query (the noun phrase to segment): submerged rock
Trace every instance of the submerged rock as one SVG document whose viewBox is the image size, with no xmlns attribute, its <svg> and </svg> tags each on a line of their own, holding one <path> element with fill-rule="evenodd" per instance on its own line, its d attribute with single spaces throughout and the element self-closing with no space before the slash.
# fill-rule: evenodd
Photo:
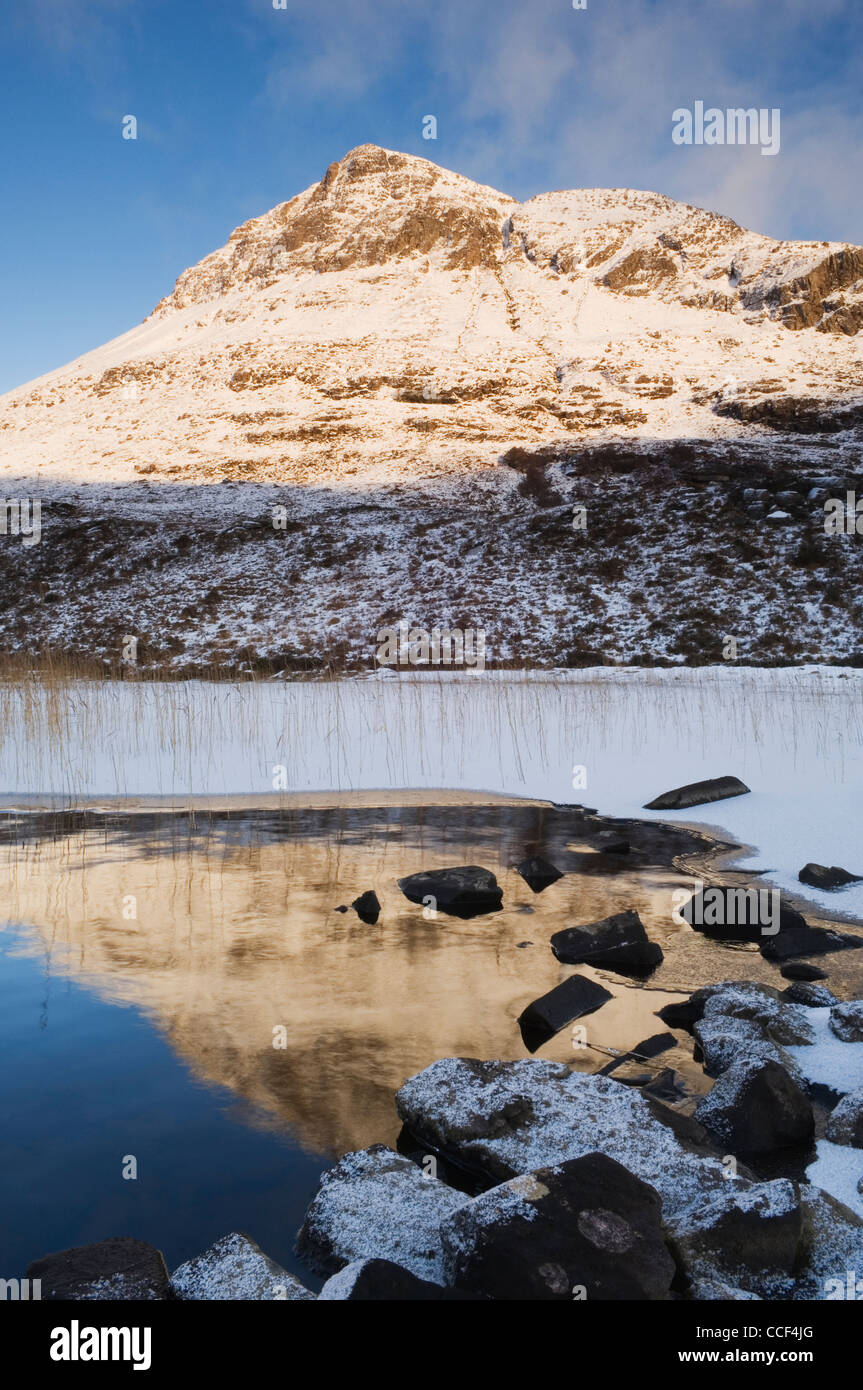
<svg viewBox="0 0 863 1390">
<path fill-rule="evenodd" d="M 609 991 L 585 976 L 573 975 L 547 993 L 531 1003 L 520 1015 L 518 1021 L 524 1042 L 529 1051 L 534 1052 L 561 1029 L 579 1017 L 594 1012 L 613 997 Z"/>
<path fill-rule="evenodd" d="M 663 961 L 662 949 L 656 944 L 651 942 L 637 912 L 629 910 L 595 922 L 558 931 L 551 938 L 551 948 L 557 959 L 566 964 L 586 963 L 601 966 L 624 973 L 649 973 Z"/>
<path fill-rule="evenodd" d="M 540 893 L 552 883 L 563 877 L 563 873 L 547 860 L 539 856 L 533 856 L 523 860 L 516 865 L 516 869 L 534 893 Z"/>
<path fill-rule="evenodd" d="M 737 1058 L 723 1071 L 710 1092 L 696 1105 L 695 1114 L 697 1120 L 734 1150 L 746 1155 L 767 1154 L 779 1149 L 801 1145 L 810 1140 L 814 1130 L 814 1116 L 810 1099 L 785 1068 L 773 1059 L 754 1056 Z"/>
<path fill-rule="evenodd" d="M 41 1280 L 41 1296 L 42 1300 L 123 1301 L 148 1301 L 170 1299 L 172 1295 L 168 1272 L 161 1252 L 145 1242 L 127 1237 L 114 1237 L 103 1241 L 50 1254 L 30 1264 L 27 1269 L 27 1278 Z"/>
<path fill-rule="evenodd" d="M 368 890 L 355 899 L 351 905 L 363 922 L 369 925 L 374 925 L 378 920 L 381 909 L 381 905 L 376 894 L 373 890 Z"/>
<path fill-rule="evenodd" d="M 606 1154 L 595 1153 L 520 1175 L 472 1200 L 445 1220 L 442 1227 L 446 1279 L 455 1286 L 497 1299 L 572 1301 L 576 1290 L 588 1301 L 666 1299 L 676 1268 L 664 1241 L 659 1193 Z"/>
<path fill-rule="evenodd" d="M 857 1000 L 841 1003 L 836 1003 L 831 1009 L 829 1021 L 829 1026 L 834 1035 L 842 1041 L 852 1043 L 863 1042 L 863 1001 Z"/>
<path fill-rule="evenodd" d="M 810 862 L 805 865 L 798 875 L 799 881 L 814 888 L 825 890 L 835 890 L 848 884 L 861 881 L 861 876 L 852 873 L 838 866 L 827 866 Z"/>
<path fill-rule="evenodd" d="M 675 810 L 700 805 L 749 793 L 750 789 L 744 783 L 734 776 L 723 776 L 718 778 L 704 780 L 677 788 L 662 794 L 645 805 L 644 809 L 659 810 Z"/>
<path fill-rule="evenodd" d="M 606 830 L 601 832 L 595 837 L 597 847 L 601 852 L 612 855 L 628 854 L 631 848 L 629 839 L 614 830 Z"/>
<path fill-rule="evenodd" d="M 827 978 L 827 973 L 818 967 L 804 962 L 793 961 L 783 965 L 780 969 L 780 973 L 783 978 L 801 982 L 810 982 Z"/>
<path fill-rule="evenodd" d="M 328 1274 L 362 1259 L 387 1259 L 432 1282 L 442 1283 L 442 1254 L 439 1230 L 441 1221 L 469 1198 L 435 1178 L 427 1177 L 415 1163 L 381 1144 L 348 1154 L 322 1176 L 317 1193 L 308 1210 L 297 1240 L 297 1252 L 311 1267 Z"/>
<path fill-rule="evenodd" d="M 494 874 L 480 866 L 465 866 L 415 873 L 397 881 L 405 896 L 412 902 L 423 904 L 431 898 L 431 908 L 465 919 L 499 910 L 502 905 L 502 891 Z"/>
<path fill-rule="evenodd" d="M 265 1300 L 306 1301 L 315 1299 L 315 1295 L 262 1251 L 258 1245 L 244 1234 L 236 1232 L 219 1239 L 205 1252 L 181 1265 L 171 1277 L 171 1285 L 177 1298 L 188 1301 Z"/>
</svg>

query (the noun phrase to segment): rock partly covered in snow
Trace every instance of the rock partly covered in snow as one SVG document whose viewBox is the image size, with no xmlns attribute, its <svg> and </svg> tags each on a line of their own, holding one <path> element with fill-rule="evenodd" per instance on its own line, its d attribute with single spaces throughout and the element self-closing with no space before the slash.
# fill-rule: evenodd
<svg viewBox="0 0 863 1390">
<path fill-rule="evenodd" d="M 661 1201 L 656 1191 L 610 1157 L 594 1152 L 580 1158 L 524 1174 L 490 1190 L 460 1208 L 442 1224 L 446 1278 L 453 1285 L 498 1299 L 572 1301 L 574 1296 L 589 1300 L 666 1299 L 676 1268 L 666 1246 L 661 1221 Z"/>
<path fill-rule="evenodd" d="M 829 1117 L 825 1132 L 826 1139 L 836 1144 L 852 1146 L 863 1149 L 863 1088 L 849 1092 L 843 1096 Z"/>
<path fill-rule="evenodd" d="M 318 1301 L 460 1301 L 477 1299 L 481 1296 L 422 1279 L 403 1267 L 385 1259 L 364 1259 L 345 1266 L 324 1284 L 318 1296 Z"/>
<path fill-rule="evenodd" d="M 176 1297 L 185 1301 L 266 1300 L 301 1301 L 314 1300 L 316 1296 L 262 1251 L 256 1243 L 244 1234 L 235 1232 L 218 1240 L 206 1251 L 183 1264 L 171 1275 L 171 1285 Z"/>
<path fill-rule="evenodd" d="M 662 1104 L 608 1077 L 575 1073 L 563 1064 L 533 1060 L 509 1062 L 451 1058 L 438 1061 L 405 1083 L 395 1098 L 399 1114 L 412 1134 L 431 1149 L 452 1156 L 486 1182 L 498 1183 L 518 1175 L 597 1152 L 606 1153 L 660 1193 L 665 1221 L 673 1225 L 677 1213 L 705 1191 L 724 1182 L 725 1168 L 711 1153 L 705 1130 Z"/>
<path fill-rule="evenodd" d="M 297 1253 L 312 1267 L 333 1274 L 345 1265 L 364 1259 L 384 1258 L 402 1266 L 420 1278 L 442 1283 L 442 1254 L 439 1230 L 441 1221 L 467 1200 L 464 1194 L 425 1174 L 417 1165 L 381 1144 L 348 1154 L 323 1175 L 298 1236 Z"/>
<path fill-rule="evenodd" d="M 829 1024 L 832 1032 L 842 1041 L 852 1043 L 858 1043 L 863 1042 L 863 1001 L 858 1000 L 835 1004 L 831 1009 Z"/>
<path fill-rule="evenodd" d="M 796 1185 L 787 1179 L 743 1186 L 731 1181 L 694 1202 L 675 1226 L 673 1245 L 675 1255 L 690 1280 L 695 1284 L 717 1278 L 734 1287 L 765 1298 L 787 1297 L 802 1238 L 802 1212 Z"/>
<path fill-rule="evenodd" d="M 147 1301 L 169 1299 L 172 1295 L 168 1273 L 161 1252 L 143 1241 L 127 1237 L 114 1237 L 97 1243 L 53 1253 L 31 1263 L 27 1269 L 27 1278 L 41 1280 L 41 1298 L 45 1300 L 124 1301 Z"/>
<path fill-rule="evenodd" d="M 708 1094 L 696 1105 L 695 1114 L 698 1121 L 736 1152 L 746 1155 L 767 1154 L 779 1149 L 801 1145 L 809 1141 L 814 1130 L 814 1118 L 811 1101 L 787 1070 L 773 1059 L 754 1056 L 736 1059 L 725 1069 Z"/>
</svg>

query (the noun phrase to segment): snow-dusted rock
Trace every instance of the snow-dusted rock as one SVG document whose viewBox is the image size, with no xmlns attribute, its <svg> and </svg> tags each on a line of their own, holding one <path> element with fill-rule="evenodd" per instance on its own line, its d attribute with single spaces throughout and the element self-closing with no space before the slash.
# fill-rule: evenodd
<svg viewBox="0 0 863 1390">
<path fill-rule="evenodd" d="M 451 1284 L 498 1299 L 572 1301 L 577 1286 L 586 1300 L 666 1299 L 676 1268 L 663 1239 L 660 1199 L 656 1191 L 605 1154 L 593 1153 L 555 1166 L 520 1175 L 472 1200 L 447 1218 L 442 1225 L 446 1277 Z"/>
<path fill-rule="evenodd" d="M 863 1220 L 845 1205 L 816 1186 L 801 1184 L 799 1191 L 803 1220 L 803 1232 L 798 1267 L 790 1297 L 795 1300 L 823 1300 L 830 1295 L 831 1282 L 838 1279 L 844 1282 L 847 1270 L 856 1271 L 858 1278 L 863 1270 Z"/>
<path fill-rule="evenodd" d="M 814 1130 L 814 1115 L 809 1098 L 788 1072 L 776 1061 L 759 1057 L 741 1057 L 731 1063 L 695 1108 L 696 1119 L 734 1151 L 746 1154 L 764 1154 L 806 1142 Z"/>
<path fill-rule="evenodd" d="M 169 1299 L 171 1295 L 168 1273 L 161 1252 L 145 1242 L 127 1237 L 116 1237 L 81 1247 L 74 1247 L 50 1254 L 31 1263 L 26 1270 L 26 1278 L 41 1280 L 41 1296 L 42 1300 L 123 1301 L 148 1301 Z"/>
<path fill-rule="evenodd" d="M 313 1267 L 330 1274 L 357 1260 L 381 1258 L 395 1262 L 423 1279 L 443 1283 L 440 1222 L 469 1198 L 434 1178 L 426 1177 L 417 1165 L 381 1144 L 368 1149 L 349 1153 L 322 1176 L 319 1189 L 308 1210 L 297 1240 L 297 1252 Z"/>
<path fill-rule="evenodd" d="M 836 998 L 830 990 L 824 986 L 810 981 L 797 981 L 782 992 L 784 996 L 790 1001 L 808 1008 L 817 1008 L 830 1007 L 837 1002 Z"/>
<path fill-rule="evenodd" d="M 609 1078 L 572 1072 L 563 1064 L 534 1060 L 507 1062 L 452 1058 L 440 1060 L 406 1082 L 395 1098 L 399 1114 L 412 1133 L 431 1148 L 455 1154 L 460 1162 L 486 1179 L 499 1183 L 518 1175 L 596 1152 L 606 1153 L 659 1192 L 666 1222 L 673 1224 L 677 1213 L 705 1191 L 726 1181 L 721 1161 L 696 1146 L 704 1131 L 668 1108 Z"/>
<path fill-rule="evenodd" d="M 852 1146 L 863 1149 L 863 1089 L 857 1089 L 846 1094 L 839 1102 L 832 1112 L 828 1120 L 824 1136 L 835 1144 Z"/>
<path fill-rule="evenodd" d="M 254 1241 L 242 1233 L 234 1232 L 216 1241 L 209 1249 L 181 1265 L 171 1276 L 171 1285 L 176 1297 L 185 1301 L 266 1300 L 303 1301 L 314 1300 L 316 1296 L 262 1251 Z"/>
<path fill-rule="evenodd" d="M 673 1248 L 679 1263 L 694 1283 L 717 1282 L 766 1298 L 786 1297 L 788 1293 L 802 1235 L 802 1214 L 796 1185 L 785 1179 L 745 1186 L 729 1181 L 724 1188 L 711 1191 L 692 1204 L 674 1227 Z"/>
<path fill-rule="evenodd" d="M 766 1038 L 759 1024 L 751 1020 L 719 1014 L 708 1018 L 704 1018 L 695 1024 L 693 1031 L 697 1044 L 696 1057 L 703 1061 L 705 1072 L 712 1077 L 719 1077 L 736 1061 L 742 1059 L 772 1060 L 782 1065 L 799 1081 L 802 1077 L 798 1063 L 784 1048 Z"/>
<path fill-rule="evenodd" d="M 703 1020 L 711 1020 L 719 1017 L 740 1019 L 754 1024 L 766 1040 L 782 1045 L 810 1043 L 814 1040 L 814 1030 L 803 1009 L 782 997 L 773 998 L 764 992 L 750 989 L 735 983 L 718 988 L 705 1002 Z"/>
<path fill-rule="evenodd" d="M 863 1042 L 863 1001 L 856 1000 L 835 1004 L 831 1009 L 829 1024 L 832 1032 L 842 1041 L 852 1043 L 858 1043 Z"/>
<path fill-rule="evenodd" d="M 449 1301 L 474 1299 L 478 1296 L 418 1278 L 415 1274 L 391 1261 L 382 1259 L 363 1259 L 345 1266 L 324 1284 L 318 1297 L 319 1301 Z"/>
</svg>

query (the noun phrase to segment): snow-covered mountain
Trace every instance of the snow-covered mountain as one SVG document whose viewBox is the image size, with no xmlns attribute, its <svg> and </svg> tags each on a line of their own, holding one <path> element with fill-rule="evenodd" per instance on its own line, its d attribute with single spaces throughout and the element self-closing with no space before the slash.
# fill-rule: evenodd
<svg viewBox="0 0 863 1390">
<path fill-rule="evenodd" d="M 141 664 L 188 674 L 204 667 L 290 671 L 374 666 L 378 629 L 397 622 L 485 631 L 488 664 L 581 665 L 603 661 L 706 662 L 726 659 L 731 636 L 741 661 L 762 664 L 815 660 L 863 663 L 863 536 L 824 534 L 824 499 L 863 493 L 863 250 L 849 245 L 778 242 L 657 194 L 624 190 L 579 190 L 541 195 L 523 204 L 420 159 L 365 145 L 331 166 L 320 183 L 234 231 L 226 245 L 186 272 L 141 326 L 65 367 L 0 398 L 0 491 L 42 499 L 42 543 L 0 535 L 0 654 L 59 650 L 118 667 L 127 635 L 137 635 Z"/>
<path fill-rule="evenodd" d="M 501 451 L 580 439 L 741 436 L 741 421 L 811 429 L 822 423 L 823 405 L 841 402 L 857 414 L 863 395 L 863 249 L 839 244 L 774 242 L 721 217 L 647 192 L 595 189 L 543 194 L 523 203 L 417 158 L 366 145 L 331 166 L 320 183 L 233 232 L 226 245 L 183 274 L 143 325 L 67 366 L 0 398 L 2 466 L 6 473 L 120 482 L 144 475 L 193 482 L 235 479 L 322 483 L 334 478 L 358 487 L 494 466 Z"/>
</svg>

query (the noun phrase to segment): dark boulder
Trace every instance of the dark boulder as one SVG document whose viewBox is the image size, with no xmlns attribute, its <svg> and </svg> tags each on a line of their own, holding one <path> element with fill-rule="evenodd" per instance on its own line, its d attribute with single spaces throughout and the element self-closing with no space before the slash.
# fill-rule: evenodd
<svg viewBox="0 0 863 1390">
<path fill-rule="evenodd" d="M 398 885 L 409 901 L 422 904 L 431 899 L 430 906 L 447 914 L 465 919 L 500 910 L 502 905 L 502 891 L 494 874 L 480 866 L 463 866 L 415 873 L 399 880 Z"/>
<path fill-rule="evenodd" d="M 677 788 L 664 793 L 645 805 L 645 809 L 658 810 L 676 810 L 708 803 L 749 793 L 750 789 L 744 783 L 734 776 L 724 776 L 717 778 L 704 780 Z"/>
<path fill-rule="evenodd" d="M 815 981 L 827 978 L 827 973 L 816 966 L 800 961 L 793 961 L 781 966 L 780 973 L 782 977 L 794 981 L 806 982 Z"/>
<path fill-rule="evenodd" d="M 860 948 L 863 944 L 863 939 L 833 930 L 809 927 L 805 922 L 802 926 L 796 925 L 786 927 L 780 922 L 780 931 L 774 936 L 763 940 L 760 946 L 762 957 L 772 961 L 784 961 L 802 956 L 823 955 L 842 950 Z"/>
<path fill-rule="evenodd" d="M 143 1241 L 126 1237 L 115 1237 L 96 1243 L 52 1253 L 28 1265 L 27 1278 L 41 1280 L 41 1296 L 42 1300 L 96 1301 L 149 1301 L 171 1299 L 172 1293 L 168 1272 L 161 1252 Z"/>
<path fill-rule="evenodd" d="M 709 1093 L 696 1106 L 695 1117 L 710 1132 L 729 1145 L 732 1151 L 748 1155 L 767 1154 L 779 1149 L 802 1145 L 810 1141 L 814 1128 L 814 1117 L 811 1102 L 803 1090 L 778 1062 L 756 1058 L 736 1060 L 722 1073 Z"/>
<path fill-rule="evenodd" d="M 374 925 L 380 916 L 381 906 L 376 894 L 372 889 L 365 892 L 355 899 L 351 905 L 364 923 Z"/>
<path fill-rule="evenodd" d="M 629 910 L 583 926 L 568 928 L 554 934 L 551 938 L 552 951 L 561 963 L 572 964 L 587 963 L 625 973 L 645 974 L 656 968 L 664 958 L 661 948 L 650 941 L 637 912 Z"/>
<path fill-rule="evenodd" d="M 707 885 L 694 894 L 684 906 L 679 909 L 679 916 L 697 931 L 713 939 L 736 942 L 770 940 L 783 931 L 807 928 L 805 920 L 799 912 L 781 903 L 777 891 L 768 888 L 725 885 Z"/>
<path fill-rule="evenodd" d="M 535 1301 L 658 1300 L 667 1299 L 676 1268 L 665 1243 L 661 1221 L 662 1204 L 657 1191 L 607 1155 L 594 1152 L 556 1165 L 525 1173 L 477 1197 L 443 1222 L 444 1270 L 451 1285 L 498 1299 Z"/>
<path fill-rule="evenodd" d="M 838 866 L 826 866 L 811 862 L 805 865 L 798 875 L 799 881 L 816 889 L 835 890 L 850 883 L 861 881 L 861 876 L 856 875 Z"/>
<path fill-rule="evenodd" d="M 534 893 L 540 893 L 552 883 L 563 877 L 563 873 L 547 860 L 539 856 L 530 856 L 516 865 L 516 869 Z"/>
<path fill-rule="evenodd" d="M 522 1013 L 518 1020 L 524 1043 L 530 1052 L 534 1052 L 559 1031 L 578 1017 L 594 1012 L 612 997 L 611 993 L 585 976 L 573 975 L 547 993 L 531 1003 Z"/>
</svg>

